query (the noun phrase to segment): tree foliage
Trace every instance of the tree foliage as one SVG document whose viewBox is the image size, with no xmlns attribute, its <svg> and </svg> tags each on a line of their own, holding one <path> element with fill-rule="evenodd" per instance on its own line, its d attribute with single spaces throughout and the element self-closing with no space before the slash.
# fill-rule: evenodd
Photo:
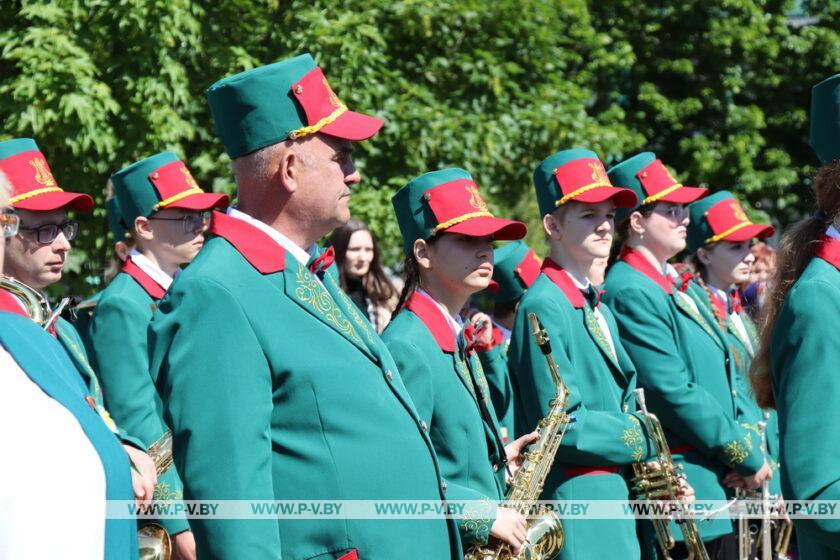
<svg viewBox="0 0 840 560">
<path fill-rule="evenodd" d="M 74 294 L 93 292 L 109 257 L 103 203 L 108 176 L 122 166 L 160 150 L 173 149 L 185 159 L 204 188 L 233 193 L 229 161 L 214 134 L 203 91 L 219 77 L 306 51 L 312 52 L 347 105 L 385 117 L 387 124 L 377 138 L 359 145 L 355 156 L 364 176 L 351 204 L 355 214 L 368 222 L 381 239 L 388 263 L 399 258 L 398 231 L 389 202 L 392 192 L 416 174 L 445 166 L 461 166 L 473 173 L 496 212 L 531 224 L 530 243 L 543 248 L 530 173 L 541 159 L 556 150 L 576 146 L 594 148 L 609 166 L 641 150 L 654 150 L 685 183 L 737 190 L 753 208 L 785 224 L 809 210 L 808 180 L 817 162 L 807 144 L 809 87 L 840 69 L 840 5 L 830 0 L 800 1 L 795 8 L 790 0 L 664 0 L 649 4 L 620 0 L 499 0 L 492 2 L 473 0 L 230 0 L 223 2 L 179 0 L 55 0 L 13 2 L 0 13 L 0 112 L 3 137 L 34 136 L 44 151 L 61 186 L 93 194 L 100 204 L 77 241 L 67 279 Z"/>
</svg>

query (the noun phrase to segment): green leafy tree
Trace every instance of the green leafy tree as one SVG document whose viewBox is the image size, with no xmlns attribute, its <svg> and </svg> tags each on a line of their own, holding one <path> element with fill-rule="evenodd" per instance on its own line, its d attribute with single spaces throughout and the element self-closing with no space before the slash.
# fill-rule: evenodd
<svg viewBox="0 0 840 560">
<path fill-rule="evenodd" d="M 219 77 L 311 50 L 348 106 L 384 117 L 388 123 L 375 139 L 359 144 L 355 157 L 364 177 L 353 198 L 352 210 L 378 233 L 389 265 L 400 259 L 399 233 L 390 206 L 390 195 L 414 175 L 446 166 L 462 166 L 474 175 L 495 212 L 527 221 L 530 244 L 545 250 L 531 184 L 531 172 L 540 160 L 556 150 L 576 146 L 591 147 L 610 165 L 647 148 L 656 151 L 686 183 L 734 189 L 744 194 L 752 206 L 786 223 L 808 210 L 807 182 L 817 162 L 806 143 L 810 86 L 839 69 L 838 31 L 840 7 L 830 0 L 793 4 L 782 0 L 663 1 L 648 5 L 622 0 L 497 0 L 343 0 L 232 0 L 224 2 L 177 0 L 54 0 L 13 2 L 0 13 L 0 111 L 4 137 L 34 136 L 46 154 L 61 186 L 93 194 L 101 207 L 85 221 L 63 288 L 82 296 L 99 288 L 111 247 L 101 204 L 107 196 L 107 177 L 124 165 L 163 149 L 172 149 L 185 159 L 204 188 L 233 193 L 228 157 L 214 135 L 203 91 Z"/>
</svg>

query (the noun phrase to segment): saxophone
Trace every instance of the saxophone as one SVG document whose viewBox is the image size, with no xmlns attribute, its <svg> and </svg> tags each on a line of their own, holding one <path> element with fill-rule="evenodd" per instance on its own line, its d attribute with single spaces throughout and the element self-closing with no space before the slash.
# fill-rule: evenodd
<svg viewBox="0 0 840 560">
<path fill-rule="evenodd" d="M 51 314 L 49 305 L 46 299 L 41 293 L 22 282 L 12 277 L 4 275 L 0 275 L 0 290 L 5 290 L 19 300 L 29 317 L 39 325 L 43 325 L 47 321 Z"/>
<path fill-rule="evenodd" d="M 139 560 L 170 560 L 172 547 L 170 534 L 159 524 L 150 522 L 142 525 L 138 530 Z M 153 460 L 158 477 L 162 475 L 172 463 L 172 432 L 168 430 L 148 448 L 148 454 Z"/>
<path fill-rule="evenodd" d="M 539 439 L 530 445 L 524 454 L 523 461 L 501 505 L 515 510 L 529 518 L 526 540 L 518 555 L 513 554 L 510 545 L 494 540 L 487 545 L 474 547 L 465 554 L 464 560 L 548 560 L 559 554 L 564 542 L 564 532 L 559 519 L 554 512 L 544 507 L 532 512 L 533 504 L 540 498 L 546 477 L 550 471 L 566 429 L 575 420 L 564 412 L 568 402 L 568 390 L 560 376 L 558 367 L 552 356 L 549 337 L 534 313 L 529 313 L 529 319 L 536 342 L 545 357 L 556 388 L 556 397 L 550 402 L 551 410 L 538 424 Z"/>
<path fill-rule="evenodd" d="M 646 462 L 633 463 L 634 476 L 632 486 L 632 491 L 636 497 L 648 500 L 664 499 L 681 504 L 679 494 L 681 484 L 686 477 L 678 471 L 682 468 L 674 464 L 669 447 L 660 422 L 656 416 L 649 412 L 646 406 L 644 390 L 640 388 L 635 390 L 640 414 L 643 418 L 655 452 L 657 467 L 652 467 Z M 710 560 L 699 533 L 695 520 L 683 509 L 677 523 L 680 529 L 691 560 Z M 667 519 L 653 519 L 652 521 L 664 560 L 671 560 L 670 551 L 674 546 L 675 542 Z"/>
</svg>

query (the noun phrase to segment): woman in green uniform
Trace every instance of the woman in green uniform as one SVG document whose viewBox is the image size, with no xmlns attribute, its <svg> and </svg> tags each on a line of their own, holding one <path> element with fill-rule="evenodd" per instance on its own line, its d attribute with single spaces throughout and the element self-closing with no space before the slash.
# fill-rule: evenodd
<svg viewBox="0 0 840 560">
<path fill-rule="evenodd" d="M 147 332 L 154 310 L 182 265 L 191 261 L 203 244 L 203 234 L 209 222 L 209 209 L 226 207 L 228 199 L 227 195 L 204 193 L 198 188 L 184 163 L 173 152 L 163 152 L 137 162 L 114 174 L 112 179 L 122 218 L 136 244 L 120 271 L 101 294 L 89 323 L 88 336 L 94 368 L 99 374 L 108 409 L 118 424 L 140 439 L 152 451 L 165 446 L 168 430 L 162 418 L 160 400 L 150 377 L 147 344 Z M 194 558 L 194 541 L 185 518 L 161 520 L 162 524 L 172 536 L 177 558 Z M 181 482 L 173 466 L 161 473 L 154 497 L 158 500 L 180 500 L 183 496 Z"/>
<path fill-rule="evenodd" d="M 545 360 L 530 333 L 528 313 L 536 313 L 552 342 L 553 354 L 570 393 L 567 411 L 577 419 L 565 433 L 556 459 L 543 491 L 543 500 L 629 500 L 628 477 L 632 463 L 644 461 L 652 452 L 635 407 L 636 371 L 619 341 L 617 327 L 608 309 L 599 302 L 600 292 L 586 277 L 594 259 L 610 254 L 615 206 L 632 206 L 635 202 L 634 192 L 612 187 L 596 154 L 583 148 L 561 151 L 545 159 L 534 172 L 535 188 L 550 253 L 542 263 L 540 275 L 523 296 L 514 323 L 509 353 L 511 373 L 520 388 L 522 407 L 517 426 L 531 430 L 549 411 L 556 390 Z M 640 549 L 634 520 L 592 520 L 564 519 L 566 542 L 559 559 L 640 558 Z"/>
<path fill-rule="evenodd" d="M 765 301 L 760 348 L 753 365 L 753 384 L 759 405 L 777 409 L 780 437 L 780 478 L 784 497 L 789 500 L 840 500 L 840 381 L 837 374 L 840 361 L 840 340 L 833 326 L 840 314 L 840 195 L 840 103 L 840 75 L 836 75 L 815 86 L 812 92 L 811 143 L 823 165 L 812 182 L 818 212 L 791 228 L 780 241 L 777 270 Z M 840 521 L 836 518 L 794 520 L 800 556 L 803 560 L 840 558 Z"/>
<path fill-rule="evenodd" d="M 694 489 L 698 500 L 725 500 L 724 478 L 734 469 L 739 484 L 755 489 L 771 473 L 763 458 L 757 434 L 741 425 L 737 391 L 737 377 L 726 337 L 701 311 L 667 261 L 685 248 L 688 218 L 684 204 L 700 199 L 707 194 L 706 189 L 686 187 L 677 182 L 654 154 L 647 152 L 633 157 L 612 168 L 608 176 L 615 185 L 632 189 L 640 200 L 635 207 L 619 213 L 619 242 L 615 252 L 619 257 L 607 273 L 605 299 L 617 320 L 621 339 L 639 373 L 639 383 L 646 391 L 650 408 L 659 418 L 665 429 L 675 462 L 684 464 L 688 482 Z M 711 558 L 728 558 L 737 553 L 731 521 L 725 514 L 697 522 L 700 533 Z M 672 524 L 674 536 L 681 540 L 681 532 Z"/>
<path fill-rule="evenodd" d="M 476 341 L 465 335 L 457 314 L 471 295 L 487 287 L 493 272 L 493 240 L 521 239 L 526 231 L 524 224 L 493 217 L 468 172 L 461 169 L 449 168 L 424 174 L 412 180 L 394 195 L 393 203 L 403 239 L 406 258 L 406 281 L 395 316 L 383 336 L 439 457 L 442 477 L 447 484 L 446 497 L 450 500 L 469 500 L 477 506 L 468 508 L 458 524 L 465 551 L 476 545 L 487 544 L 490 535 L 510 544 L 518 551 L 525 539 L 525 518 L 514 510 L 496 506 L 505 493 L 507 473 L 514 474 L 520 450 L 536 438 L 533 434 L 505 446 L 501 441 L 498 421 L 491 402 L 488 385 L 473 347 Z M 478 337 L 489 338 L 491 329 L 487 319 Z"/>
</svg>

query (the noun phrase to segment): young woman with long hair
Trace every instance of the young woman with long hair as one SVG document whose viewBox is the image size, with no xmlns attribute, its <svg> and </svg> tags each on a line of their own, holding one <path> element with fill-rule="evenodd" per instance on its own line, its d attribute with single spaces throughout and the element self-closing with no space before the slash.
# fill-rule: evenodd
<svg viewBox="0 0 840 560">
<path fill-rule="evenodd" d="M 394 195 L 393 203 L 404 242 L 406 281 L 396 315 L 383 334 L 383 339 L 395 360 L 402 378 L 437 451 L 448 499 L 487 503 L 486 507 L 468 508 L 459 520 L 461 538 L 465 549 L 486 544 L 490 536 L 500 539 L 518 551 L 526 537 L 526 520 L 516 510 L 495 506 L 505 496 L 506 474 L 514 476 L 522 448 L 535 439 L 536 434 L 530 434 L 506 446 L 501 442 L 499 425 L 489 397 L 489 388 L 473 345 L 491 335 L 490 320 L 484 315 L 464 327 L 456 317 L 470 296 L 488 286 L 493 272 L 493 240 L 521 239 L 526 231 L 524 224 L 493 217 L 471 177 L 465 170 L 452 168 L 427 173 L 412 180 Z"/>
<path fill-rule="evenodd" d="M 398 292 L 382 266 L 379 245 L 374 235 L 363 221 L 351 217 L 346 225 L 336 228 L 330 238 L 330 244 L 334 249 L 341 287 L 375 328 L 380 334 L 387 325 L 396 306 L 398 298 Z"/>
<path fill-rule="evenodd" d="M 666 431 L 674 461 L 685 465 L 685 473 L 699 500 L 726 500 L 723 477 L 734 471 L 732 483 L 755 489 L 771 473 L 761 454 L 758 435 L 741 425 L 738 419 L 737 384 L 728 343 L 723 334 L 701 311 L 687 291 L 689 285 L 678 278 L 668 261 L 685 248 L 689 217 L 684 205 L 706 196 L 706 189 L 686 187 L 677 182 L 654 154 L 646 151 L 611 168 L 609 176 L 613 184 L 634 190 L 639 200 L 639 205 L 619 213 L 619 238 L 618 257 L 607 273 L 605 300 L 616 317 L 622 342 L 627 349 L 639 373 L 639 383 L 646 391 L 650 410 L 658 416 Z M 697 525 L 712 558 L 730 558 L 737 555 L 731 520 L 719 516 Z M 673 533 L 679 541 L 681 533 L 672 522 Z"/>
<path fill-rule="evenodd" d="M 752 381 L 759 405 L 777 409 L 780 434 L 780 475 L 783 494 L 787 500 L 839 500 L 840 495 L 840 379 L 837 374 L 840 361 L 840 339 L 832 327 L 840 315 L 840 129 L 838 125 L 840 114 L 840 75 L 836 75 L 815 86 L 812 93 L 811 143 L 823 164 L 813 179 L 812 187 L 816 200 L 817 212 L 793 226 L 782 238 L 779 245 L 777 270 L 771 281 L 763 311 L 759 353 L 753 361 Z M 837 558 L 840 554 L 840 523 L 835 519 L 794 519 L 800 555 L 804 560 Z"/>
</svg>

